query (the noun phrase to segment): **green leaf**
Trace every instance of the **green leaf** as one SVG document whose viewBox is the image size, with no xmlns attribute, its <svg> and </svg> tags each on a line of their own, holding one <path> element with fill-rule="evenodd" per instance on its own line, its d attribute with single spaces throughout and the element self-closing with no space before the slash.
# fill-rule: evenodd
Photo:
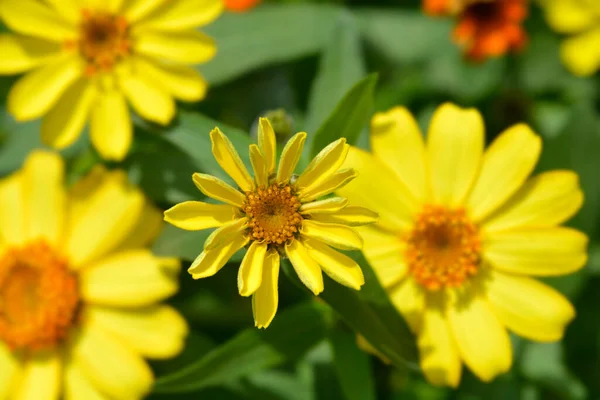
<svg viewBox="0 0 600 400">
<path fill-rule="evenodd" d="M 317 303 L 310 302 L 279 313 L 269 328 L 263 331 L 253 328 L 245 330 L 201 359 L 185 368 L 169 375 L 161 377 L 155 382 L 155 392 L 164 393 L 170 393 L 194 391 L 204 387 L 219 385 L 225 382 L 296 359 L 317 343 L 324 338 L 327 326 L 327 309 Z"/>
<path fill-rule="evenodd" d="M 369 356 L 357 347 L 355 335 L 335 331 L 330 334 L 329 339 L 333 349 L 334 357 L 334 366 L 346 400 L 375 400 L 376 396 Z"/>
<path fill-rule="evenodd" d="M 556 343 L 529 343 L 524 350 L 521 361 L 521 367 L 522 373 L 526 378 L 539 384 L 569 399 L 577 400 L 587 398 L 586 387 L 566 369 L 563 359 L 563 350 L 562 343 L 558 342 Z"/>
<path fill-rule="evenodd" d="M 337 105 L 326 121 L 321 126 L 315 134 L 312 145 L 311 154 L 313 157 L 322 149 L 332 142 L 342 137 L 346 138 L 349 144 L 354 144 L 357 140 L 360 133 L 367 123 L 372 112 L 374 101 L 374 91 L 377 80 L 377 74 L 371 74 L 354 85 Z"/>
<path fill-rule="evenodd" d="M 167 224 L 153 244 L 153 251 L 156 255 L 168 257 L 177 257 L 187 261 L 192 261 L 202 252 L 204 243 L 214 229 L 207 229 L 199 231 L 186 231 L 171 225 Z M 245 252 L 245 248 L 233 254 L 229 262 L 237 262 L 241 261 Z"/>
<path fill-rule="evenodd" d="M 310 133 L 314 133 L 350 88 L 365 75 L 365 68 L 358 29 L 353 15 L 347 11 L 341 11 L 338 17 L 333 34 L 321 57 L 319 69 L 311 90 L 304 130 Z M 309 135 L 308 139 L 310 144 L 313 135 Z"/>
<path fill-rule="evenodd" d="M 436 19 L 426 16 L 422 13 L 414 11 L 402 11 L 390 9 L 382 10 L 366 9 L 355 12 L 360 21 L 363 34 L 370 45 L 393 61 L 401 64 L 417 62 L 432 58 L 436 58 L 441 51 L 448 47 L 453 45 L 450 41 L 450 35 L 451 25 L 450 21 Z"/>
<path fill-rule="evenodd" d="M 216 39 L 217 54 L 214 59 L 199 67 L 200 71 L 212 85 L 226 82 L 249 72 L 268 65 L 296 59 L 319 52 L 329 38 L 333 27 L 331 22 L 339 11 L 338 8 L 325 5 L 298 4 L 296 5 L 265 5 L 254 10 L 250 13 L 226 13 L 211 25 L 206 27 L 205 31 Z"/>
<path fill-rule="evenodd" d="M 403 367 L 418 368 L 418 357 L 414 337 L 407 325 L 390 301 L 385 291 L 380 284 L 373 270 L 359 251 L 349 253 L 361 267 L 365 278 L 365 283 L 359 291 L 347 288 L 324 276 L 325 282 L 325 290 L 318 296 L 331 306 L 348 325 L 355 331 L 365 337 L 367 341 L 394 364 Z M 283 259 L 282 264 L 284 271 L 289 278 L 299 286 L 308 291 L 301 283 L 289 261 Z"/>
<path fill-rule="evenodd" d="M 233 184 L 232 179 L 224 172 L 217 162 L 212 153 L 212 146 L 209 133 L 216 127 L 219 127 L 224 134 L 230 139 L 240 156 L 246 167 L 250 166 L 248 149 L 251 142 L 247 133 L 236 128 L 231 127 L 197 113 L 186 112 L 182 111 L 176 124 L 161 136 L 187 155 L 192 161 L 195 170 L 189 170 L 189 182 L 192 186 L 192 174 L 195 172 L 201 172 L 215 176 Z"/>
</svg>

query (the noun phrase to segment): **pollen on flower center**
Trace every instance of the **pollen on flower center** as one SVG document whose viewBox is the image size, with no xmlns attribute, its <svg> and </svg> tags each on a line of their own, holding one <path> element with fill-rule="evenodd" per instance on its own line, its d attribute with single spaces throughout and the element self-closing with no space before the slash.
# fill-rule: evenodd
<svg viewBox="0 0 600 400">
<path fill-rule="evenodd" d="M 258 188 L 256 191 L 247 193 L 243 211 L 249 219 L 249 226 L 251 238 L 258 241 L 280 245 L 293 238 L 297 232 L 302 221 L 302 217 L 299 211 L 301 204 L 290 185 L 283 185 L 273 184 L 266 188 Z"/>
<path fill-rule="evenodd" d="M 64 338 L 75 321 L 80 300 L 76 277 L 69 271 L 65 260 L 43 241 L 35 241 L 20 247 L 10 248 L 0 256 L 0 341 L 4 342 L 13 350 L 35 351 L 54 347 Z"/>
<path fill-rule="evenodd" d="M 481 244 L 476 226 L 469 220 L 464 210 L 460 209 L 452 210 L 436 206 L 426 206 L 418 216 L 412 231 L 409 235 L 405 255 L 410 273 L 416 281 L 426 289 L 434 291 L 446 287 L 457 287 L 479 271 Z"/>
<path fill-rule="evenodd" d="M 109 71 L 122 59 L 131 53 L 131 42 L 128 24 L 124 17 L 103 12 L 94 12 L 87 10 L 82 11 L 83 16 L 80 28 L 80 36 L 78 44 L 71 44 L 72 45 L 78 46 L 80 54 L 87 62 L 86 75 L 92 76 L 99 72 L 105 71 Z"/>
</svg>

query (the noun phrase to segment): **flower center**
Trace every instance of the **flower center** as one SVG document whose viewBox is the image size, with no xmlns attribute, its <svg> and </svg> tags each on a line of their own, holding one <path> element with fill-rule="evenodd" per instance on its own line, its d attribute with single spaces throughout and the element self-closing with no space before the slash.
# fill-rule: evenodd
<svg viewBox="0 0 600 400">
<path fill-rule="evenodd" d="M 86 76 L 92 76 L 99 72 L 105 71 L 109 71 L 121 60 L 131 53 L 131 40 L 129 36 L 129 31 L 128 24 L 124 17 L 102 12 L 92 12 L 88 10 L 82 10 L 83 17 L 80 29 L 80 38 L 77 44 L 71 44 L 78 47 L 81 55 L 87 61 Z"/>
<path fill-rule="evenodd" d="M 54 347 L 65 337 L 76 319 L 79 302 L 79 292 L 76 278 L 68 269 L 66 261 L 55 252 L 43 241 L 36 241 L 17 248 L 10 248 L 0 256 L 0 340 L 4 341 L 11 349 L 35 351 Z"/>
<path fill-rule="evenodd" d="M 251 232 L 252 240 L 263 241 L 269 244 L 275 244 L 280 245 L 293 238 L 301 223 L 302 217 L 298 210 L 301 204 L 297 197 L 293 192 L 291 186 L 273 184 L 266 188 L 259 188 L 253 192 L 247 193 L 243 211 L 249 219 L 249 228 Z"/>
<path fill-rule="evenodd" d="M 417 218 L 415 225 L 407 240 L 405 255 L 410 272 L 415 280 L 426 289 L 435 291 L 445 287 L 458 287 L 470 277 L 477 273 L 480 265 L 480 256 L 481 244 L 476 226 L 470 221 L 463 209 L 451 210 L 437 206 L 426 206 Z"/>
</svg>

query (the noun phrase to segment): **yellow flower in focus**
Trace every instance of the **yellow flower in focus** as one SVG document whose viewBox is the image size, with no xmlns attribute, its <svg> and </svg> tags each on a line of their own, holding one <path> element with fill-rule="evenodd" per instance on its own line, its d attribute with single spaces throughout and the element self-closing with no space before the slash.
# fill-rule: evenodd
<svg viewBox="0 0 600 400">
<path fill-rule="evenodd" d="M 209 277 L 218 272 L 236 252 L 245 246 L 249 246 L 238 272 L 238 289 L 242 296 L 252 296 L 253 311 L 256 327 L 267 328 L 276 314 L 278 303 L 278 279 L 281 256 L 288 257 L 301 281 L 317 296 L 324 288 L 322 271 L 341 284 L 357 290 L 364 284 L 363 274 L 356 262 L 349 257 L 333 249 L 350 250 L 360 249 L 363 243 L 362 238 L 351 226 L 367 224 L 376 221 L 377 215 L 361 207 L 347 206 L 347 200 L 340 197 L 331 197 L 324 200 L 315 200 L 346 185 L 358 175 L 354 169 L 338 170 L 345 159 L 349 148 L 344 138 L 331 143 L 315 157 L 299 177 L 293 174 L 302 152 L 306 136 L 304 132 L 297 133 L 286 144 L 276 170 L 276 141 L 272 126 L 265 117 L 259 120 L 258 145 L 250 144 L 250 156 L 255 178 L 251 177 L 229 139 L 217 127 L 210 133 L 213 154 L 221 167 L 239 185 L 239 190 L 210 175 L 194 173 L 193 180 L 198 189 L 207 196 L 228 204 L 212 204 L 194 201 L 180 203 L 165 212 L 165 220 L 181 229 L 198 230 L 218 227 L 206 240 L 203 251 L 194 261 L 188 271 L 194 279 Z"/>
<path fill-rule="evenodd" d="M 27 121 L 43 117 L 41 131 L 43 142 L 59 150 L 70 145 L 79 137 L 89 119 L 91 142 L 105 159 L 120 160 L 125 157 L 131 145 L 133 133 L 128 104 L 143 118 L 164 125 L 172 120 L 176 108 L 174 98 L 185 101 L 198 101 L 205 96 L 207 85 L 203 78 L 189 65 L 206 62 L 214 56 L 216 49 L 212 39 L 195 29 L 212 21 L 222 12 L 222 0 L 207 0 L 199 3 L 181 0 L 2 0 L 0 11 L 5 24 L 17 34 L 0 34 L 2 57 L 0 61 L 0 76 L 29 72 L 14 84 L 8 96 L 7 110 L 19 121 Z"/>
<path fill-rule="evenodd" d="M 561 56 L 564 63 L 573 74 L 580 76 L 591 76 L 600 69 L 600 3 L 596 0 L 544 0 L 547 21 L 555 31 L 572 36 L 564 40 L 561 46 Z"/>
<path fill-rule="evenodd" d="M 27 158 L 21 170 L 0 181 L 0 399 L 56 400 L 60 399 L 139 399 L 149 392 L 153 382 L 153 373 L 143 358 L 161 359 L 172 357 L 181 351 L 188 328 L 184 319 L 173 308 L 159 303 L 178 290 L 177 276 L 180 267 L 177 259 L 155 257 L 147 246 L 157 235 L 162 225 L 160 212 L 151 206 L 138 189 L 128 184 L 124 172 L 109 172 L 99 167 L 67 190 L 64 185 L 64 161 L 56 154 L 36 150 Z"/>
<path fill-rule="evenodd" d="M 561 340 L 566 324 L 574 318 L 575 312 L 568 300 L 555 290 L 527 276 L 558 276 L 578 271 L 586 262 L 587 237 L 575 229 L 557 226 L 577 212 L 583 200 L 576 173 L 568 171 L 550 171 L 529 179 L 541 152 L 541 139 L 522 123 L 505 130 L 484 153 L 484 123 L 478 111 L 445 104 L 438 108 L 432 118 L 425 143 L 415 119 L 406 109 L 399 107 L 374 116 L 371 126 L 371 153 L 351 147 L 344 166 L 359 169 L 361 174 L 354 184 L 337 191 L 351 202 L 360 202 L 381 215 L 377 224 L 359 229 L 365 241 L 364 253 L 397 308 L 403 315 L 418 338 L 422 370 L 431 383 L 456 387 L 459 383 L 463 361 L 481 380 L 488 381 L 511 368 L 512 350 L 507 329 L 530 340 L 545 342 Z"/>
</svg>

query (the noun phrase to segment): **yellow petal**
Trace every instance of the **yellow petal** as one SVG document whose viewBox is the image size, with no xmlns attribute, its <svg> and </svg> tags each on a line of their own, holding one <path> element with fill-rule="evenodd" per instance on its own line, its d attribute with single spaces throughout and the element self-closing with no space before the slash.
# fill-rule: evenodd
<svg viewBox="0 0 600 400">
<path fill-rule="evenodd" d="M 17 172 L 4 179 L 0 180 L 0 222 L 0 230 L 2 242 L 10 244 L 23 244 L 28 238 L 26 227 L 26 208 L 24 204 L 23 187 L 23 173 Z"/>
<path fill-rule="evenodd" d="M 440 308 L 430 307 L 424 311 L 422 327 L 417 340 L 420 356 L 420 365 L 423 372 L 428 381 L 435 385 L 457 387 L 460 381 L 462 366 L 457 347 L 447 322 Z"/>
<path fill-rule="evenodd" d="M 263 265 L 264 265 L 267 252 L 267 244 L 254 241 L 250 246 L 243 259 L 238 272 L 238 289 L 241 296 L 249 296 L 254 294 L 261 285 L 263 273 Z"/>
<path fill-rule="evenodd" d="M 237 183 L 241 190 L 245 192 L 252 191 L 254 188 L 254 183 L 252 179 L 235 148 L 229 139 L 217 128 L 215 128 L 210 132 L 210 136 L 212 144 L 212 152 L 215 158 L 223 170 Z"/>
<path fill-rule="evenodd" d="M 301 235 L 314 239 L 319 240 L 339 249 L 346 250 L 360 250 L 363 246 L 363 240 L 359 234 L 352 228 L 344 225 L 316 222 L 318 221 L 303 219 L 300 231 Z"/>
<path fill-rule="evenodd" d="M 179 228 L 187 230 L 201 230 L 211 228 L 219 227 L 230 221 L 234 218 L 235 208 L 229 205 L 212 204 L 195 201 L 187 201 L 176 205 L 164 212 L 164 217 L 165 221 Z"/>
<path fill-rule="evenodd" d="M 161 259 L 155 256 L 148 250 L 132 250 L 116 253 L 89 266 L 80 272 L 79 279 L 82 297 L 89 303 L 104 305 L 126 307 L 140 307 L 153 304 L 174 294 L 178 289 L 177 276 L 168 267 L 164 267 Z"/>
<path fill-rule="evenodd" d="M 586 6 L 584 1 L 574 0 L 553 0 L 546 2 L 545 7 L 546 17 L 549 24 L 554 30 L 565 33 L 572 33 L 581 32 L 592 26 L 597 20 L 597 16 L 592 12 L 590 8 Z"/>
<path fill-rule="evenodd" d="M 164 225 L 162 212 L 146 200 L 138 220 L 125 239 L 116 247 L 116 251 L 120 251 L 148 247 L 160 233 Z"/>
<path fill-rule="evenodd" d="M 163 6 L 157 9 L 142 22 L 136 25 L 134 29 L 155 29 L 163 31 L 177 31 L 185 29 L 194 28 L 208 24 L 215 20 L 222 12 L 224 8 L 224 2 L 221 0 L 206 0 L 193 2 L 188 0 L 170 0 L 172 1 L 163 2 Z"/>
<path fill-rule="evenodd" d="M 216 53 L 216 47 L 213 39 L 198 31 L 192 30 L 184 30 L 186 31 L 166 32 L 148 31 L 136 38 L 134 51 L 139 54 L 166 60 L 178 63 L 191 64 L 197 64 L 206 62 L 213 58 Z"/>
<path fill-rule="evenodd" d="M 65 249 L 73 268 L 79 267 L 85 263 L 107 253 L 118 246 L 125 239 L 135 226 L 144 207 L 144 196 L 139 190 L 128 183 L 126 174 L 120 170 L 115 172 L 102 174 L 101 180 L 95 181 L 94 177 L 90 177 L 91 188 L 82 186 L 74 187 L 70 194 L 69 225 Z"/>
<path fill-rule="evenodd" d="M 317 262 L 325 273 L 331 278 L 341 284 L 356 290 L 360 290 L 365 281 L 364 276 L 360 267 L 353 259 L 331 248 L 325 244 L 317 240 L 308 239 L 303 242 L 308 252 L 309 256 Z"/>
<path fill-rule="evenodd" d="M 7 26 L 16 32 L 23 34 L 57 42 L 62 42 L 69 39 L 75 39 L 78 35 L 78 31 L 76 26 L 65 22 L 58 13 L 48 6 L 39 1 L 33 0 L 20 0 L 18 1 L 5 1 L 0 7 L 0 11 L 2 15 L 3 21 Z"/>
<path fill-rule="evenodd" d="M 175 102 L 170 94 L 158 86 L 152 81 L 133 76 L 129 76 L 120 80 L 121 86 L 128 100 L 137 114 L 146 119 L 162 125 L 167 125 L 173 118 L 175 114 Z"/>
<path fill-rule="evenodd" d="M 546 227 L 557 225 L 567 220 L 579 210 L 583 202 L 583 194 L 579 186 L 579 179 L 576 173 L 569 171 L 552 171 L 538 175 L 527 182 L 499 209 L 483 222 L 483 229 L 487 232 L 506 230 L 512 228 L 529 226 Z"/>
<path fill-rule="evenodd" d="M 41 129 L 42 141 L 49 146 L 59 149 L 63 149 L 73 144 L 80 135 L 86 124 L 97 95 L 97 89 L 95 85 L 89 84 L 88 78 L 82 78 L 66 90 L 66 91 L 43 119 Z"/>
<path fill-rule="evenodd" d="M 260 151 L 258 146 L 252 143 L 249 147 L 250 160 L 252 165 L 255 177 L 256 185 L 260 187 L 266 187 L 268 183 L 268 176 L 266 162 Z"/>
<path fill-rule="evenodd" d="M 262 278 L 261 285 L 254 294 L 252 298 L 252 307 L 256 327 L 261 328 L 267 328 L 275 316 L 278 306 L 278 281 L 280 262 L 280 257 L 278 251 L 271 249 L 265 258 L 262 273 Z"/>
<path fill-rule="evenodd" d="M 568 39 L 563 42 L 560 49 L 561 57 L 564 63 L 573 74 L 580 76 L 590 76 L 600 69 L 600 26 Z"/>
<path fill-rule="evenodd" d="M 394 305 L 400 312 L 405 319 L 412 331 L 419 334 L 423 333 L 421 330 L 425 313 L 428 312 L 434 312 L 434 310 L 426 311 L 426 304 L 425 306 L 426 297 L 423 289 L 416 283 L 414 279 L 408 277 L 402 280 L 398 285 L 390 289 L 389 293 L 390 299 Z M 423 334 L 427 335 L 427 331 Z"/>
<path fill-rule="evenodd" d="M 515 276 L 491 270 L 491 279 L 486 280 L 487 295 L 499 319 L 507 328 L 521 336 L 531 340 L 543 342 L 554 342 L 562 339 L 566 326 L 575 316 L 575 309 L 563 295 L 554 289 L 533 279 Z"/>
<path fill-rule="evenodd" d="M 117 337 L 122 343 L 142 356 L 154 359 L 161 359 L 170 358 L 180 353 L 184 346 L 185 338 L 188 333 L 188 327 L 186 321 L 174 308 L 163 305 L 154 305 L 144 308 L 131 310 L 93 306 L 87 308 L 84 312 L 86 323 L 94 326 L 98 326 Z"/>
<path fill-rule="evenodd" d="M 218 272 L 236 252 L 246 245 L 250 241 L 245 235 L 239 235 L 238 237 L 220 247 L 210 250 L 203 251 L 193 262 L 187 271 L 192 275 L 192 279 L 199 279 L 212 276 Z"/>
<path fill-rule="evenodd" d="M 334 173 L 338 170 L 346 158 L 349 148 L 345 138 L 340 138 L 326 147 L 314 157 L 301 175 L 300 175 L 295 183 L 296 190 L 300 192 L 309 191 L 314 187 Z"/>
<path fill-rule="evenodd" d="M 7 103 L 7 107 L 10 113 L 14 115 L 15 119 L 19 121 L 32 120 L 40 117 L 50 110 L 72 83 L 74 83 L 81 75 L 81 62 L 75 57 L 70 55 L 65 57 L 61 57 L 27 74 L 16 82 L 9 93 Z"/>
<path fill-rule="evenodd" d="M 11 34 L 0 34 L 0 47 L 2 50 L 2 63 L 0 63 L 0 74 L 5 75 L 15 74 L 27 71 L 44 63 L 51 57 L 56 55 L 60 50 L 60 46 L 55 43 L 49 42 L 41 39 Z"/>
<path fill-rule="evenodd" d="M 345 186 L 358 176 L 358 172 L 352 168 L 346 168 L 348 169 L 343 169 L 333 174 L 319 184 L 312 187 L 310 191 L 304 191 L 299 197 L 301 201 L 308 202 L 331 193 Z"/>
<path fill-rule="evenodd" d="M 276 161 L 276 137 L 270 122 L 267 118 L 262 118 L 262 116 L 259 120 L 258 135 L 258 142 L 259 148 L 265 159 L 267 167 L 267 172 L 269 175 L 275 171 Z"/>
<path fill-rule="evenodd" d="M 61 386 L 61 373 L 62 367 L 60 358 L 58 354 L 43 354 L 31 358 L 26 361 L 20 375 L 20 380 L 10 400 L 55 400 L 59 398 Z"/>
<path fill-rule="evenodd" d="M 423 137 L 417 122 L 409 111 L 403 107 L 395 107 L 388 111 L 375 114 L 371 120 L 370 135 L 371 148 L 374 155 L 394 172 L 410 191 L 417 200 L 424 201 L 428 195 L 426 153 Z"/>
<path fill-rule="evenodd" d="M 216 177 L 210 175 L 198 173 L 193 173 L 193 180 L 198 189 L 207 196 L 217 200 L 225 202 L 239 208 L 243 207 L 245 200 L 245 196 L 240 192 Z"/>
<path fill-rule="evenodd" d="M 313 219 L 320 222 L 340 224 L 352 226 L 359 226 L 369 224 L 376 222 L 379 218 L 378 214 L 371 211 L 365 208 L 357 206 L 348 206 L 331 214 L 314 214 Z"/>
<path fill-rule="evenodd" d="M 111 90 L 101 94 L 92 110 L 91 117 L 90 136 L 93 145 L 103 158 L 116 161 L 121 161 L 127 154 L 131 145 L 133 133 L 131 121 L 125 98 L 119 91 Z"/>
<path fill-rule="evenodd" d="M 431 186 L 435 202 L 451 206 L 456 206 L 461 204 L 476 179 L 480 166 L 485 141 L 484 124 L 481 114 L 475 109 L 462 109 L 450 103 L 446 103 L 438 108 L 433 116 L 429 127 L 427 149 Z"/>
<path fill-rule="evenodd" d="M 80 369 L 85 377 L 96 387 L 100 388 L 104 393 L 112 398 L 123 399 L 136 399 L 144 397 L 150 390 L 154 379 L 152 372 L 144 360 L 115 336 L 94 325 L 89 325 L 82 330 L 75 340 L 72 350 L 74 367 Z"/>
<path fill-rule="evenodd" d="M 147 82 L 151 82 L 165 92 L 180 100 L 192 102 L 201 100 L 205 97 L 208 84 L 200 74 L 195 70 L 187 66 L 164 63 L 154 60 L 141 57 L 136 57 L 133 61 L 136 75 Z"/>
<path fill-rule="evenodd" d="M 26 227 L 30 240 L 42 238 L 52 245 L 59 246 L 64 233 L 66 198 L 64 186 L 64 162 L 58 154 L 39 150 L 33 152 L 27 157 L 23 169 L 23 199 L 27 218 Z"/>
<path fill-rule="evenodd" d="M 405 244 L 401 239 L 400 235 L 388 232 L 373 226 L 368 226 L 357 229 L 364 240 L 363 252 L 370 265 L 372 266 L 379 280 L 384 287 L 389 287 L 395 284 L 406 275 L 407 267 L 404 257 L 405 248 Z"/>
<path fill-rule="evenodd" d="M 283 149 L 277 172 L 277 182 L 282 183 L 287 183 L 290 179 L 302 154 L 307 134 L 304 132 L 299 132 L 292 137 L 286 144 Z"/>
<path fill-rule="evenodd" d="M 47 3 L 63 18 L 68 21 L 72 24 L 79 24 L 81 17 L 81 11 L 77 0 L 46 0 Z"/>
<path fill-rule="evenodd" d="M 554 228 L 525 229 L 494 233 L 484 240 L 483 246 L 484 250 L 484 258 L 490 262 L 497 269 L 511 273 L 539 276 L 551 276 L 562 275 L 574 272 L 583 267 L 587 260 L 586 251 L 588 240 L 585 234 L 571 228 L 558 227 Z"/>
<path fill-rule="evenodd" d="M 318 264 L 309 254 L 305 246 L 298 240 L 292 240 L 291 242 L 286 244 L 285 247 L 286 254 L 298 276 L 304 285 L 316 295 L 320 294 L 324 288 L 323 278 L 321 269 Z"/>
<path fill-rule="evenodd" d="M 503 132 L 489 147 L 482 160 L 481 172 L 467 200 L 467 206 L 474 220 L 480 221 L 500 206 L 521 187 L 537 163 L 541 150 L 541 139 L 527 125 L 517 124 Z"/>
<path fill-rule="evenodd" d="M 162 4 L 168 0 L 127 0 L 124 5 L 122 13 L 130 23 L 138 22 L 138 21 L 154 11 Z"/>
<path fill-rule="evenodd" d="M 228 222 L 211 233 L 204 243 L 204 250 L 210 250 L 221 247 L 225 244 L 230 242 L 244 233 L 247 227 L 248 222 L 248 218 L 240 218 Z"/>
<path fill-rule="evenodd" d="M 65 384 L 64 391 L 65 400 L 77 400 L 81 399 L 92 400 L 105 400 L 105 398 L 93 385 L 88 378 L 85 377 L 84 372 L 74 362 L 68 362 L 65 367 L 64 384 Z"/>
<path fill-rule="evenodd" d="M 348 203 L 347 199 L 339 197 L 333 197 L 326 199 L 302 204 L 300 208 L 300 212 L 304 214 L 328 214 L 335 213 L 343 209 Z"/>
<path fill-rule="evenodd" d="M 419 206 L 408 189 L 395 175 L 389 168 L 371 154 L 355 147 L 351 147 L 344 166 L 353 168 L 359 172 L 359 176 L 350 184 L 336 191 L 337 194 L 347 198 L 351 204 L 358 204 L 380 214 L 379 224 L 391 230 L 403 231 L 412 227 L 412 217 Z"/>
<path fill-rule="evenodd" d="M 508 334 L 496 316 L 488 303 L 481 295 L 471 294 L 466 299 L 460 298 L 456 299 L 456 303 L 448 306 L 447 313 L 448 321 L 461 357 L 477 377 L 486 382 L 490 381 L 498 375 L 507 372 L 510 368 L 512 361 L 512 349 Z"/>
<path fill-rule="evenodd" d="M 13 355 L 11 350 L 0 341 L 0 371 L 3 371 L 0 375 L 0 399 L 8 399 L 10 394 L 16 387 L 16 382 L 18 382 L 18 378 L 20 367 L 18 360 Z"/>
</svg>

